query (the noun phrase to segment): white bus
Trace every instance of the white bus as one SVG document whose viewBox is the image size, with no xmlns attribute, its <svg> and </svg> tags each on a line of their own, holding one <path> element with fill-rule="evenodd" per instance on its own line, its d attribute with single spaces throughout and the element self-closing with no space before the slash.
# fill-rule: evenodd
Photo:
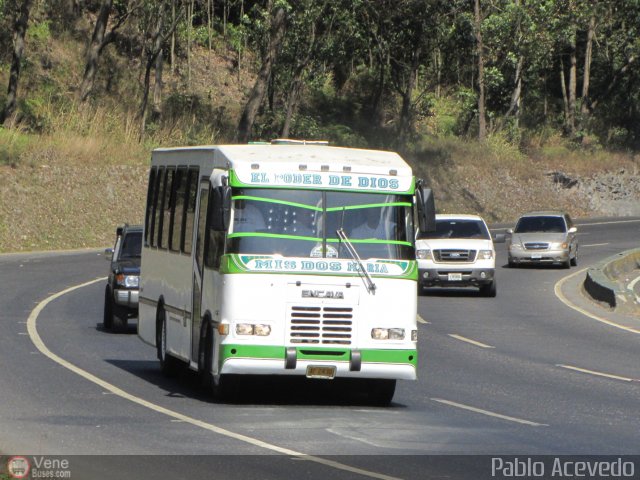
<svg viewBox="0 0 640 480">
<path fill-rule="evenodd" d="M 414 247 L 414 217 L 417 213 L 421 231 L 427 231 L 435 225 L 432 193 L 413 177 L 411 168 L 394 152 L 332 147 L 323 144 L 272 144 L 205 146 L 153 150 L 146 209 L 140 284 L 138 336 L 156 348 L 162 370 L 169 373 L 182 363 L 199 372 L 204 383 L 220 396 L 232 392 L 240 375 L 294 375 L 317 379 L 360 378 L 372 403 L 387 404 L 392 400 L 397 379 L 415 380 L 417 376 L 417 266 Z"/>
</svg>

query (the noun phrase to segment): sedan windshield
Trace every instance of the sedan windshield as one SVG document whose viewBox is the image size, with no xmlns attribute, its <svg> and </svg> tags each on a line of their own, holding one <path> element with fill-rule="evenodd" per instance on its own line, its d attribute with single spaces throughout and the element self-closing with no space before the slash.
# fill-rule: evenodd
<svg viewBox="0 0 640 480">
<path fill-rule="evenodd" d="M 563 218 L 559 216 L 531 216 L 529 217 L 522 217 L 518 222 L 514 231 L 516 233 L 530 233 L 534 232 L 557 233 L 562 233 L 566 232 L 566 227 Z"/>
<path fill-rule="evenodd" d="M 490 241 L 491 237 L 484 223 L 478 220 L 450 219 L 446 220 L 436 219 L 436 231 L 421 235 L 420 238 L 425 239 L 446 239 L 450 238 L 457 239 L 486 239 Z"/>
<path fill-rule="evenodd" d="M 342 228 L 362 258 L 413 259 L 414 255 L 411 234 L 412 228 L 412 205 L 410 196 L 347 192 L 274 189 L 235 189 L 233 195 L 233 220 L 228 237 L 227 253 L 269 254 L 290 257 L 352 258 L 338 237 L 337 230 Z"/>
</svg>

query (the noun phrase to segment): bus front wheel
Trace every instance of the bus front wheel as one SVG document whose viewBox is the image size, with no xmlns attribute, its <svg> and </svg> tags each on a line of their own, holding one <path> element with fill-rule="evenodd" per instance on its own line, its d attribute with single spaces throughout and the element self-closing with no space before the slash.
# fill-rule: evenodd
<svg viewBox="0 0 640 480">
<path fill-rule="evenodd" d="M 157 350 L 157 356 L 160 362 L 161 371 L 168 376 L 174 375 L 178 368 L 178 360 L 170 355 L 167 350 L 167 327 L 166 314 L 163 307 L 159 307 L 157 314 L 156 344 Z"/>
<path fill-rule="evenodd" d="M 368 397 L 371 404 L 377 406 L 388 406 L 391 402 L 395 393 L 396 381 L 395 379 L 370 379 L 368 382 Z"/>
</svg>

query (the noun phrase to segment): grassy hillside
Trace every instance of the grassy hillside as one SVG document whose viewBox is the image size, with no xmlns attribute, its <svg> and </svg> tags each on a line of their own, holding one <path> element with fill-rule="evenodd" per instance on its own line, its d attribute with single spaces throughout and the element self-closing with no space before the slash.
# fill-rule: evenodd
<svg viewBox="0 0 640 480">
<path fill-rule="evenodd" d="M 142 136 L 137 114 L 142 69 L 139 56 L 124 55 L 116 44 L 105 49 L 97 81 L 96 93 L 87 104 L 78 104 L 76 91 L 68 85 L 79 85 L 83 68 L 84 35 L 92 27 L 89 19 L 77 27 L 79 34 L 55 36 L 41 26 L 29 30 L 29 47 L 19 91 L 22 122 L 12 128 L 0 128 L 0 252 L 110 246 L 116 224 L 142 222 L 150 151 L 158 146 L 229 143 L 254 77 L 249 57 L 239 72 L 223 44 L 216 45 L 212 53 L 201 47 L 194 52 L 190 76 L 182 61 L 173 72 L 168 66 L 165 73 L 163 122 L 149 123 Z M 439 212 L 481 213 L 489 222 L 510 221 L 523 211 L 542 208 L 564 208 L 576 217 L 621 213 L 640 215 L 639 155 L 606 152 L 599 148 L 578 149 L 554 135 L 526 139 L 516 146 L 497 136 L 482 144 L 443 136 L 440 126 L 433 119 L 421 126 L 423 135 L 402 154 L 433 187 Z M 340 136 L 346 144 L 363 146 L 362 138 L 349 137 L 348 133 Z M 0 85 L 7 85 L 8 66 L 4 60 L 0 69 Z M 557 181 L 552 172 L 562 172 L 568 182 Z M 456 102 L 442 100 L 443 110 L 450 109 Z M 311 100 L 304 107 L 307 111 L 315 105 Z M 448 117 L 442 114 L 439 121 L 446 122 Z M 326 132 L 318 129 L 317 135 L 323 137 Z"/>
</svg>

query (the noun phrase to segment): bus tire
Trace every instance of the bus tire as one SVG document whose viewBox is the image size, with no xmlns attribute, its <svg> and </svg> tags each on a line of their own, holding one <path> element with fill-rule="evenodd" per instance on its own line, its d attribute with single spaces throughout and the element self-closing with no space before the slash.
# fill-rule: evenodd
<svg viewBox="0 0 640 480">
<path fill-rule="evenodd" d="M 215 393 L 215 384 L 211 367 L 213 354 L 213 335 L 211 327 L 207 320 L 205 328 L 205 332 L 200 341 L 198 361 L 198 368 L 200 379 L 200 383 L 207 394 L 214 395 Z"/>
<path fill-rule="evenodd" d="M 159 360 L 162 373 L 168 376 L 172 376 L 177 372 L 179 365 L 178 360 L 170 355 L 167 350 L 167 324 L 166 315 L 163 306 L 159 306 L 157 313 L 156 343 L 157 351 L 157 355 Z"/>
<path fill-rule="evenodd" d="M 395 393 L 396 381 L 395 379 L 370 379 L 368 382 L 368 397 L 371 404 L 375 406 L 388 406 L 391 402 Z"/>
<path fill-rule="evenodd" d="M 227 375 L 219 375 L 214 377 L 213 388 L 215 398 L 220 401 L 233 403 L 238 401 L 240 396 L 239 383 L 239 379 L 234 375 L 225 374 Z"/>
</svg>

